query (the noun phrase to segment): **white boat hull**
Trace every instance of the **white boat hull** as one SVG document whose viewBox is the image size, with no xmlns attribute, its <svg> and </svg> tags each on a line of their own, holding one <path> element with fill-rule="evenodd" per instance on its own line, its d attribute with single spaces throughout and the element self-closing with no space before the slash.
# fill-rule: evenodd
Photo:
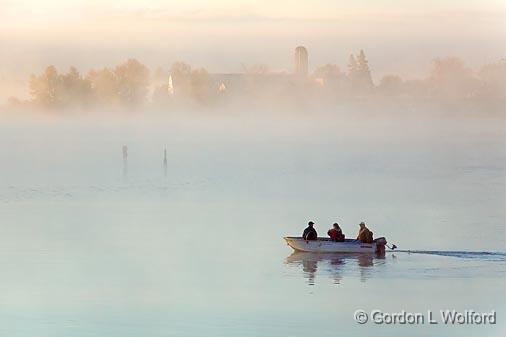
<svg viewBox="0 0 506 337">
<path fill-rule="evenodd" d="M 307 241 L 299 237 L 284 237 L 284 238 L 288 245 L 296 251 L 319 253 L 368 253 L 370 254 L 378 252 L 378 245 L 376 242 L 369 244 L 356 240 L 352 240 L 348 239 L 342 242 L 338 242 L 323 238 L 319 238 L 316 240 Z"/>
</svg>

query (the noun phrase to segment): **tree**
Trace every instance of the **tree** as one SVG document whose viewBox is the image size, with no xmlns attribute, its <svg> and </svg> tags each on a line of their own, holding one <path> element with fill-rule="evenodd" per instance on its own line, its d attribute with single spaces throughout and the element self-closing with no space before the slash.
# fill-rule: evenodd
<svg viewBox="0 0 506 337">
<path fill-rule="evenodd" d="M 118 91 L 118 95 L 122 103 L 133 106 L 143 103 L 146 98 L 149 84 L 149 69 L 135 59 L 129 59 L 124 63 L 115 67 L 114 74 L 116 78 Z"/>
<path fill-rule="evenodd" d="M 357 58 L 357 78 L 359 86 L 364 89 L 368 90 L 372 88 L 373 86 L 372 78 L 367 59 L 363 50 L 360 50 L 360 52 Z"/>
<path fill-rule="evenodd" d="M 30 93 L 35 103 L 43 107 L 54 107 L 60 104 L 59 99 L 57 92 L 60 79 L 58 73 L 56 69 L 53 65 L 49 65 L 41 75 L 37 76 L 32 73 L 29 83 Z"/>
<path fill-rule="evenodd" d="M 195 99 L 201 101 L 205 100 L 209 96 L 211 85 L 211 79 L 208 73 L 204 68 L 192 69 L 190 65 L 182 62 L 176 62 L 171 66 L 170 75 L 172 76 L 175 96 L 178 97 Z"/>
<path fill-rule="evenodd" d="M 83 78 L 75 66 L 71 66 L 66 74 L 60 75 L 60 79 L 58 88 L 58 92 L 60 96 L 60 100 L 64 106 L 72 105 L 75 106 L 81 106 L 86 105 L 90 103 L 91 91 L 91 84 L 89 80 Z"/>
<path fill-rule="evenodd" d="M 54 66 L 49 66 L 40 76 L 32 75 L 30 79 L 30 92 L 35 103 L 40 106 L 49 108 L 64 107 L 73 107 L 71 108 L 82 107 L 89 103 L 91 94 L 91 82 L 87 79 L 83 78 L 75 66 L 71 66 L 67 73 L 59 74 Z"/>
<path fill-rule="evenodd" d="M 170 69 L 170 73 L 174 81 L 187 80 L 190 76 L 192 71 L 191 66 L 183 62 L 177 62 L 173 63 Z"/>
<path fill-rule="evenodd" d="M 87 78 L 90 82 L 93 96 L 97 103 L 104 105 L 115 105 L 119 103 L 119 89 L 116 77 L 114 71 L 108 68 L 104 68 L 99 70 L 92 70 L 88 73 Z"/>
<path fill-rule="evenodd" d="M 176 95 L 180 97 L 183 96 L 190 96 L 190 84 L 191 70 L 192 72 L 191 66 L 183 62 L 176 62 L 172 64 L 169 72 L 172 77 L 173 84 L 175 96 Z"/>
<path fill-rule="evenodd" d="M 378 87 L 378 90 L 381 94 L 389 96 L 393 96 L 401 94 L 403 90 L 403 81 L 401 77 L 394 75 L 385 75 L 380 81 L 380 83 Z"/>
<path fill-rule="evenodd" d="M 342 74 L 339 67 L 337 65 L 333 64 L 325 64 L 327 65 L 320 66 L 316 68 L 313 74 L 314 78 L 321 78 L 327 80 L 331 80 L 341 78 Z"/>
<path fill-rule="evenodd" d="M 374 87 L 372 80 L 371 74 L 368 63 L 367 59 L 363 50 L 360 50 L 359 56 L 355 57 L 352 53 L 350 56 L 348 66 L 348 76 L 351 86 L 352 91 L 356 94 L 359 93 L 367 93 Z"/>
<path fill-rule="evenodd" d="M 7 100 L 7 103 L 9 107 L 14 108 L 22 107 L 26 102 L 14 96 L 9 96 Z"/>
<path fill-rule="evenodd" d="M 152 77 L 155 82 L 161 82 L 166 80 L 168 76 L 167 73 L 169 72 L 161 66 L 158 66 L 155 70 Z"/>
<path fill-rule="evenodd" d="M 313 73 L 313 77 L 316 83 L 321 87 L 327 88 L 333 92 L 341 88 L 344 77 L 340 69 L 337 65 L 333 64 L 327 64 L 322 66 L 317 67 Z"/>
<path fill-rule="evenodd" d="M 191 86 L 192 96 L 199 101 L 203 101 L 207 98 L 209 94 L 209 90 L 211 86 L 211 80 L 209 75 L 207 71 L 203 68 L 198 68 L 200 69 L 193 70 L 191 74 Z"/>
<path fill-rule="evenodd" d="M 429 87 L 433 95 L 443 98 L 448 98 L 469 97 L 475 95 L 479 85 L 477 80 L 471 70 L 465 66 L 464 62 L 460 59 L 455 57 L 450 57 L 446 58 L 438 58 L 433 61 L 432 67 L 428 81 Z"/>
<path fill-rule="evenodd" d="M 349 79 L 353 81 L 357 76 L 358 70 L 358 66 L 357 61 L 354 55 L 352 54 L 350 54 L 348 64 L 348 75 Z"/>
<path fill-rule="evenodd" d="M 482 87 L 480 91 L 480 95 L 485 97 L 492 98 L 506 98 L 506 60 L 504 59 L 498 62 L 489 64 L 483 66 L 479 72 L 479 77 L 482 83 Z"/>
</svg>

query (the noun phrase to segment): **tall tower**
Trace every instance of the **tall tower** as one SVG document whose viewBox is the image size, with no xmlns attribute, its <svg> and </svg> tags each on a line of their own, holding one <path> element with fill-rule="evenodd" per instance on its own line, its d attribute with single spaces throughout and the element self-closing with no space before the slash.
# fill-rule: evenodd
<svg viewBox="0 0 506 337">
<path fill-rule="evenodd" d="M 170 96 L 174 96 L 174 91 L 173 80 L 171 75 L 169 75 L 168 84 L 168 95 Z"/>
<path fill-rule="evenodd" d="M 307 77 L 308 73 L 308 54 L 307 49 L 303 46 L 299 46 L 295 48 L 294 59 L 294 74 L 295 74 L 302 77 Z"/>
</svg>

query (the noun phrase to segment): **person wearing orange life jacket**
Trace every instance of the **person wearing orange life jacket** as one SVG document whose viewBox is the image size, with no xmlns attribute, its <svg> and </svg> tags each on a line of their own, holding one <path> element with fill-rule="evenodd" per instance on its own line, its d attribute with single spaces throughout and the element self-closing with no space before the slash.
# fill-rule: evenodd
<svg viewBox="0 0 506 337">
<path fill-rule="evenodd" d="M 340 227 L 338 223 L 334 223 L 333 226 L 327 233 L 331 239 L 332 241 L 336 241 L 340 242 L 344 241 L 345 236 L 344 236 Z"/>
</svg>

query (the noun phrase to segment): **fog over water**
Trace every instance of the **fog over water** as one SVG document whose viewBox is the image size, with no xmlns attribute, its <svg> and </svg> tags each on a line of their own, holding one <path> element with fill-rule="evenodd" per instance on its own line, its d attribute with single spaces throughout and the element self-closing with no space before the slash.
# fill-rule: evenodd
<svg viewBox="0 0 506 337">
<path fill-rule="evenodd" d="M 391 1 L 363 0 L 350 3 L 321 0 L 311 2 L 275 1 L 251 1 L 207 0 L 175 2 L 148 0 L 141 3 L 129 0 L 117 0 L 106 2 L 75 0 L 70 1 L 52 0 L 40 1 L 28 0 L 0 1 L 0 103 L 12 96 L 28 98 L 27 86 L 30 74 L 36 74 L 52 64 L 62 71 L 74 66 L 83 73 L 102 67 L 111 67 L 134 57 L 154 70 L 158 67 L 166 67 L 177 61 L 184 61 L 196 67 L 204 67 L 211 73 L 242 73 L 244 65 L 265 64 L 274 72 L 292 71 L 292 49 L 298 45 L 305 45 L 310 53 L 309 71 L 314 71 L 319 65 L 336 64 L 344 70 L 351 54 L 363 48 L 370 59 L 374 80 L 377 84 L 384 75 L 398 75 L 405 79 L 423 78 L 430 69 L 432 59 L 455 56 L 463 59 L 466 65 L 474 69 L 501 60 L 506 54 L 504 22 L 506 15 L 506 4 L 499 0 L 469 0 L 464 2 L 451 0 L 412 1 L 401 4 Z"/>
<path fill-rule="evenodd" d="M 375 334 L 401 336 L 502 336 L 506 328 L 502 318 L 505 307 L 499 293 L 503 293 L 506 268 L 504 220 L 506 216 L 506 135 L 503 117 L 478 110 L 457 115 L 455 111 L 384 110 L 370 107 L 287 112 L 250 110 L 222 112 L 98 115 L 65 117 L 43 114 L 4 118 L 0 128 L 0 210 L 1 214 L 0 259 L 3 266 L 0 302 L 0 336 L 28 336 L 336 336 L 336 329 L 352 337 Z M 308 220 L 313 220 L 321 236 L 337 220 L 348 237 L 355 237 L 359 221 L 366 221 L 376 236 L 383 236 L 408 252 L 388 253 L 385 258 L 355 256 L 296 254 L 281 240 L 284 235 L 299 235 Z M 394 311 L 420 311 L 449 309 L 499 312 L 496 326 L 393 326 L 359 325 L 352 320 L 355 309 Z M 123 174 L 122 145 L 128 145 L 127 174 Z M 163 175 L 163 149 L 168 153 L 168 176 Z"/>
<path fill-rule="evenodd" d="M 0 337 L 333 337 L 338 336 L 501 337 L 506 336 L 505 305 L 506 247 L 506 43 L 506 2 L 502 0 L 413 0 L 406 2 L 383 0 L 332 1 L 200 0 L 172 1 L 0 0 Z M 324 237 L 334 221 L 339 223 L 347 238 L 356 238 L 360 221 L 400 249 L 382 255 L 294 253 L 282 237 L 300 235 L 308 222 L 313 220 L 319 235 Z M 357 309 L 370 315 L 376 309 L 386 313 L 421 313 L 426 318 L 422 324 L 358 324 L 355 319 Z M 443 324 L 439 310 L 495 312 L 495 324 Z M 438 324 L 427 323 L 429 311 Z"/>
</svg>

